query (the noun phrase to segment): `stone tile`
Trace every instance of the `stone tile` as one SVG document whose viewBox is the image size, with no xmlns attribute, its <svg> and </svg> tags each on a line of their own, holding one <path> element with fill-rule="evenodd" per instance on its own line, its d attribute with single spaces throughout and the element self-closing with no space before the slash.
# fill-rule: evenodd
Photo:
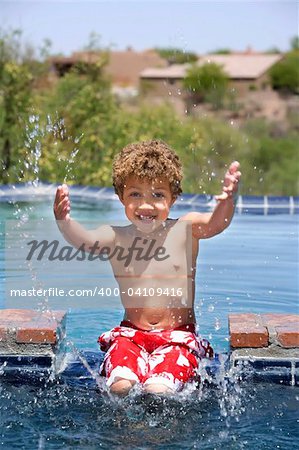
<svg viewBox="0 0 299 450">
<path fill-rule="evenodd" d="M 1 325 L 0 328 L 0 341 L 5 341 L 7 338 L 7 330 L 5 326 Z"/>
<path fill-rule="evenodd" d="M 277 333 L 277 339 L 279 344 L 284 347 L 287 348 L 299 347 L 299 333 L 298 324 L 296 323 L 289 323 L 288 325 L 276 326 L 275 329 Z"/>
</svg>

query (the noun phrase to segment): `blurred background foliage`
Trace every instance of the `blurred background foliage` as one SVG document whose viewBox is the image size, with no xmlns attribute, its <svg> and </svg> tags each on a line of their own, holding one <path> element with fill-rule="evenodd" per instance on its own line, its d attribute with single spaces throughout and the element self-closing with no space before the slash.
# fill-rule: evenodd
<svg viewBox="0 0 299 450">
<path fill-rule="evenodd" d="M 138 108 L 130 109 L 124 104 L 120 104 L 112 93 L 110 82 L 103 74 L 102 68 L 105 64 L 105 58 L 84 67 L 76 67 L 53 85 L 41 87 L 37 84 L 41 75 L 49 72 L 48 58 L 50 43 L 45 41 L 38 58 L 30 47 L 21 47 L 21 32 L 14 31 L 8 33 L 0 32 L 0 135 L 1 183 L 14 183 L 37 179 L 60 184 L 64 180 L 70 183 L 103 186 L 111 186 L 111 169 L 113 157 L 127 144 L 136 141 L 161 138 L 174 148 L 182 160 L 185 175 L 183 186 L 185 192 L 214 194 L 219 192 L 221 179 L 228 164 L 235 159 L 240 161 L 243 175 L 241 193 L 256 195 L 298 195 L 298 122 L 291 117 L 287 128 L 277 133 L 277 125 L 262 119 L 248 119 L 242 127 L 233 127 L 229 122 L 216 118 L 180 117 L 168 103 L 154 107 L 145 103 L 141 97 L 138 101 Z M 289 90 L 298 94 L 298 81 L 294 83 L 295 75 L 290 76 L 290 65 L 296 72 L 294 60 L 298 62 L 298 48 L 294 47 L 282 62 L 273 69 L 273 85 L 276 89 Z M 202 67 L 198 95 L 213 96 L 213 88 L 209 83 L 211 75 L 206 71 L 216 69 L 219 85 L 214 88 L 222 93 L 226 85 L 226 76 L 217 69 Z M 195 71 L 191 70 L 185 84 L 197 83 Z M 180 51 L 175 51 L 169 58 L 178 57 Z"/>
<path fill-rule="evenodd" d="M 194 62 L 199 58 L 197 57 L 196 53 L 184 51 L 180 49 L 176 48 L 156 48 L 157 53 L 163 58 L 167 60 L 168 64 L 181 64 Z"/>
</svg>

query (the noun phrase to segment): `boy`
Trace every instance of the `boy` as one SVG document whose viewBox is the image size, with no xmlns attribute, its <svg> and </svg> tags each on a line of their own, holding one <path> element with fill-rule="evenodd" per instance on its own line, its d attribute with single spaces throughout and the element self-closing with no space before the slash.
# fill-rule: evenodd
<svg viewBox="0 0 299 450">
<path fill-rule="evenodd" d="M 180 391 L 186 383 L 196 379 L 200 358 L 214 356 L 209 343 L 196 335 L 194 305 L 196 259 L 198 254 L 199 240 L 211 237 L 223 231 L 231 222 L 234 212 L 234 199 L 237 195 L 238 183 L 241 175 L 238 162 L 233 162 L 224 178 L 222 194 L 216 196 L 217 204 L 212 213 L 190 212 L 175 220 L 168 217 L 170 208 L 181 193 L 182 168 L 178 156 L 163 141 L 151 141 L 128 145 L 116 157 L 113 164 L 113 184 L 116 192 L 125 209 L 125 213 L 131 224 L 127 226 L 119 227 L 104 225 L 95 230 L 86 230 L 70 217 L 70 205 L 69 194 L 66 184 L 57 189 L 54 211 L 60 229 L 66 239 L 77 248 L 81 246 L 108 258 L 119 286 L 125 312 L 124 319 L 119 326 L 99 336 L 100 348 L 107 352 L 100 373 L 106 376 L 110 391 L 121 396 L 126 395 L 135 383 L 141 383 L 147 392 L 160 393 Z"/>
</svg>

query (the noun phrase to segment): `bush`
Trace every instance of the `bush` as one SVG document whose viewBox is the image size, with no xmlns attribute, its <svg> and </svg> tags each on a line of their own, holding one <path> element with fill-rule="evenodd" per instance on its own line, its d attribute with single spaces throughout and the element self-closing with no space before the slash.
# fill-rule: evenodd
<svg viewBox="0 0 299 450">
<path fill-rule="evenodd" d="M 299 94 L 299 50 L 288 53 L 285 58 L 273 66 L 270 71 L 270 76 L 272 88 L 288 94 Z"/>
<path fill-rule="evenodd" d="M 155 48 L 156 52 L 163 58 L 167 60 L 169 64 L 179 64 L 190 63 L 194 62 L 198 60 L 198 57 L 196 53 L 184 51 L 180 49 L 174 48 Z"/>
<path fill-rule="evenodd" d="M 219 64 L 211 63 L 207 63 L 201 66 L 194 65 L 188 70 L 185 78 L 183 81 L 183 85 L 190 95 L 192 99 L 193 103 L 204 101 L 212 104 L 215 109 L 218 109 L 222 107 L 228 84 L 228 77 Z"/>
<path fill-rule="evenodd" d="M 32 82 L 33 78 L 28 66 L 23 60 L 24 59 L 20 49 L 20 32 L 14 31 L 10 33 L 0 33 L 0 159 L 2 170 L 0 176 L 0 182 L 6 182 L 13 181 L 20 175 L 19 170 L 19 160 L 21 160 L 21 152 L 24 140 L 24 136 L 21 130 L 25 128 L 24 123 L 24 119 L 29 113 L 31 102 Z"/>
</svg>

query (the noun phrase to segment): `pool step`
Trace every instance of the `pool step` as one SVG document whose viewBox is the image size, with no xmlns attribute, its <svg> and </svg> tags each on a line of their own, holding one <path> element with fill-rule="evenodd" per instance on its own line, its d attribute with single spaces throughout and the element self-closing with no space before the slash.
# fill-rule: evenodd
<svg viewBox="0 0 299 450">
<path fill-rule="evenodd" d="M 243 372 L 257 380 L 269 380 L 284 383 L 286 382 L 292 385 L 299 385 L 299 315 L 291 314 L 263 314 L 242 313 L 238 314 L 229 314 L 229 321 L 230 344 L 231 348 L 230 359 L 232 367 L 239 367 Z"/>
<path fill-rule="evenodd" d="M 42 373 L 49 374 L 58 372 L 63 359 L 66 318 L 66 312 L 62 311 L 41 311 L 21 309 L 5 309 L 0 311 L 0 374 L 6 374 L 12 372 Z"/>
</svg>

